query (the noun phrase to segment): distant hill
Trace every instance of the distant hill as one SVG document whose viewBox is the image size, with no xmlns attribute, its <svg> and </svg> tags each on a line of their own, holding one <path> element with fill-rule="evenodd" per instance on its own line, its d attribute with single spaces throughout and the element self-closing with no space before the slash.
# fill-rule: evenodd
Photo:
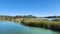
<svg viewBox="0 0 60 34">
<path fill-rule="evenodd" d="M 47 16 L 49 17 L 44 17 L 47 18 L 60 18 L 60 16 Z"/>
<path fill-rule="evenodd" d="M 2 17 L 7 18 L 7 17 L 10 18 L 36 18 L 36 16 L 30 15 L 18 16 L 19 15 L 13 16 L 12 16 L 0 15 L 1 19 Z"/>
</svg>

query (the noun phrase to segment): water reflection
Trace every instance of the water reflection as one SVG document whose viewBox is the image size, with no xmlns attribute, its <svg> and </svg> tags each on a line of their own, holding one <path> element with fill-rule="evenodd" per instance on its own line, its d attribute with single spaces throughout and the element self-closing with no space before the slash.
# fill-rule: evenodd
<svg viewBox="0 0 60 34">
<path fill-rule="evenodd" d="M 0 21 L 0 34 L 59 34 L 59 33 L 54 31 L 42 28 L 31 27 L 25 26 L 19 23 L 16 23 L 12 21 Z"/>
</svg>

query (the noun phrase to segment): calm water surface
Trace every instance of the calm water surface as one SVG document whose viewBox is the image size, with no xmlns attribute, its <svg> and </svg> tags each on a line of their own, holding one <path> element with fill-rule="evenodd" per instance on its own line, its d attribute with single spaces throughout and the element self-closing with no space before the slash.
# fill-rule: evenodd
<svg viewBox="0 0 60 34">
<path fill-rule="evenodd" d="M 60 34 L 59 32 L 57 32 L 47 29 L 34 27 L 30 27 L 22 25 L 22 24 L 11 21 L 0 21 L 0 34 Z"/>
</svg>

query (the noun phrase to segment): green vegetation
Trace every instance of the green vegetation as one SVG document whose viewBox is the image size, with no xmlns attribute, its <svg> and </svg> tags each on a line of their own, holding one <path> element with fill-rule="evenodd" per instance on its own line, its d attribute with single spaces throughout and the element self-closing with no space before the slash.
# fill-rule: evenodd
<svg viewBox="0 0 60 34">
<path fill-rule="evenodd" d="M 60 21 L 60 17 L 59 19 L 54 19 L 51 21 Z"/>
<path fill-rule="evenodd" d="M 41 19 L 27 19 L 21 22 L 23 23 L 23 24 L 34 27 L 41 27 L 48 28 L 54 30 L 60 31 L 60 21 L 56 21 L 50 20 L 52 21 Z"/>
<path fill-rule="evenodd" d="M 34 16 L 30 15 L 24 16 L 26 15 L 22 16 L 12 16 L 0 15 L 0 20 L 7 20 L 11 21 L 20 22 L 24 19 L 22 18 L 37 18 Z"/>
</svg>

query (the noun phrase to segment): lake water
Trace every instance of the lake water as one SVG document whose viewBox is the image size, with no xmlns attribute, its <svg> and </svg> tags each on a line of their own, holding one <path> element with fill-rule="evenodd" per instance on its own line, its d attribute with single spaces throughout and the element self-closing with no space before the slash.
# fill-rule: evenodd
<svg viewBox="0 0 60 34">
<path fill-rule="evenodd" d="M 51 20 L 56 19 L 60 19 L 60 18 L 29 18 L 32 19 L 40 19 Z M 23 18 L 26 19 L 28 18 Z"/>
<path fill-rule="evenodd" d="M 39 28 L 35 27 L 31 27 L 25 26 L 20 23 L 18 23 L 11 21 L 0 21 L 0 34 L 60 34 L 59 32 L 53 31 L 49 29 Z"/>
</svg>

